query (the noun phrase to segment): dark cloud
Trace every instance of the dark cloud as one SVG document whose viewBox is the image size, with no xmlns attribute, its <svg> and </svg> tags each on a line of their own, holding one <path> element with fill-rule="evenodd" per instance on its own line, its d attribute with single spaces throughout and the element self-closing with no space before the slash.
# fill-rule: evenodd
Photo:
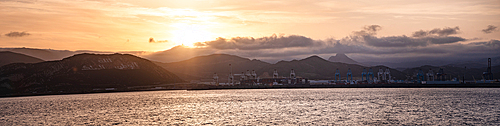
<svg viewBox="0 0 500 126">
<path fill-rule="evenodd" d="M 232 54 L 248 58 L 259 59 L 269 62 L 274 62 L 285 59 L 299 59 L 313 55 L 321 55 L 325 56 L 337 53 L 345 53 L 357 55 L 366 58 L 365 61 L 378 61 L 391 62 L 395 61 L 400 62 L 404 59 L 414 59 L 418 58 L 423 59 L 429 58 L 440 59 L 446 58 L 451 59 L 462 59 L 465 55 L 468 58 L 475 58 L 489 56 L 497 57 L 500 53 L 500 40 L 479 41 L 482 39 L 467 39 L 457 36 L 448 36 L 459 32 L 459 28 L 438 28 L 427 31 L 422 30 L 414 32 L 413 36 L 400 35 L 398 36 L 389 36 L 379 37 L 374 35 L 383 28 L 375 24 L 363 27 L 363 30 L 355 32 L 361 34 L 355 34 L 341 39 L 313 40 L 309 37 L 297 35 L 286 36 L 280 35 L 275 35 L 259 38 L 246 37 L 224 38 L 218 38 L 214 41 L 200 42 L 194 44 L 199 48 L 185 48 L 177 47 L 167 51 L 150 56 L 158 61 L 167 61 L 164 57 L 169 57 L 178 61 L 196 56 L 217 53 Z M 469 41 L 466 43 L 461 43 L 464 41 Z M 188 57 L 183 55 L 189 54 Z"/>
<path fill-rule="evenodd" d="M 454 43 L 466 40 L 466 39 L 459 37 L 447 36 L 453 34 L 457 34 L 459 30 L 459 27 L 451 28 L 447 27 L 442 29 L 438 28 L 428 31 L 422 31 L 424 30 L 417 31 L 413 33 L 413 37 L 409 37 L 405 35 L 399 36 L 378 37 L 374 36 L 382 27 L 378 25 L 372 25 L 370 26 L 365 26 L 363 30 L 355 32 L 354 31 L 354 35 L 344 39 L 344 41 L 355 43 L 363 43 L 367 46 L 380 47 L 423 47 L 427 46 L 431 44 L 443 44 Z"/>
<path fill-rule="evenodd" d="M 412 37 L 419 37 L 436 36 L 446 36 L 456 34 L 458 34 L 460 30 L 458 26 L 457 26 L 453 28 L 450 27 L 442 28 L 436 28 L 432 30 L 428 31 L 425 31 L 421 30 L 413 33 Z"/>
<path fill-rule="evenodd" d="M 448 36 L 444 37 L 430 37 L 422 38 L 422 40 L 426 41 L 433 44 L 443 44 L 454 43 L 462 41 L 465 41 L 466 39 L 459 37 Z"/>
<path fill-rule="evenodd" d="M 223 50 L 228 49 L 250 50 L 261 49 L 274 49 L 294 47 L 308 47 L 315 46 L 320 44 L 310 38 L 302 36 L 297 35 L 283 36 L 278 36 L 275 34 L 271 35 L 273 36 L 259 38 L 247 37 L 237 37 L 229 39 L 223 38 L 220 37 L 213 41 L 201 42 L 195 43 L 196 46 L 205 46 Z"/>
<path fill-rule="evenodd" d="M 370 26 L 366 26 L 365 25 L 364 30 L 371 32 L 376 32 L 380 30 L 381 30 L 381 26 L 379 25 L 368 25 Z"/>
<path fill-rule="evenodd" d="M 428 35 L 428 32 L 426 31 L 421 30 L 419 31 L 414 32 L 412 36 L 415 37 L 424 37 Z"/>
<path fill-rule="evenodd" d="M 370 26 L 365 26 L 363 29 L 365 30 L 358 31 L 354 31 L 353 34 L 356 35 L 364 36 L 365 35 L 376 35 L 376 32 L 380 30 L 381 30 L 382 27 L 379 25 L 368 25 Z"/>
<path fill-rule="evenodd" d="M 497 27 L 492 25 L 488 25 L 487 28 L 482 30 L 482 32 L 487 33 L 485 34 L 491 33 L 495 31 L 498 31 Z"/>
<path fill-rule="evenodd" d="M 10 37 L 22 37 L 32 35 L 30 33 L 24 32 L 12 32 L 5 34 L 5 36 Z"/>
<path fill-rule="evenodd" d="M 285 59 L 299 59 L 313 55 L 329 55 L 337 53 L 343 53 L 361 55 L 369 57 L 375 61 L 379 61 L 376 57 L 385 59 L 384 62 L 401 62 L 401 59 L 411 59 L 411 57 L 415 57 L 423 59 L 441 57 L 446 56 L 446 58 L 459 59 L 464 55 L 470 56 L 476 54 L 475 58 L 483 56 L 499 56 L 500 52 L 500 41 L 496 40 L 492 40 L 483 42 L 475 42 L 467 44 L 458 43 L 440 44 L 436 44 L 433 46 L 424 46 L 414 47 L 404 46 L 382 47 L 371 46 L 363 43 L 361 44 L 343 40 L 337 40 L 331 39 L 329 40 L 316 40 L 316 42 L 323 42 L 324 44 L 320 46 L 308 47 L 299 47 L 291 49 L 284 48 L 280 49 L 256 49 L 250 50 L 228 49 L 223 50 L 219 49 L 206 47 L 202 48 L 184 48 L 179 46 L 163 52 L 156 53 L 147 57 L 157 61 L 169 62 L 170 61 L 182 61 L 197 56 L 218 53 L 237 55 L 240 56 L 253 59 L 258 59 L 273 63 L 274 62 Z M 387 37 L 375 38 L 378 39 L 390 40 Z M 416 38 L 407 37 L 407 39 L 415 39 Z M 395 38 L 400 38 L 396 36 Z"/>
<path fill-rule="evenodd" d="M 457 26 L 454 28 L 447 27 L 442 29 L 438 28 L 434 29 L 428 32 L 431 34 L 437 34 L 439 36 L 446 36 L 454 34 L 458 34 L 459 29 L 460 30 L 458 26 Z"/>
<path fill-rule="evenodd" d="M 376 51 L 369 47 L 364 45 L 358 44 L 349 44 L 352 42 L 348 42 L 343 40 L 342 41 L 338 40 L 339 41 L 334 41 L 333 44 L 327 45 L 329 46 L 324 46 L 320 48 L 313 49 L 314 54 L 320 54 L 339 53 L 375 53 Z M 329 41 L 333 41 L 331 40 L 326 40 Z"/>
<path fill-rule="evenodd" d="M 377 47 L 411 47 L 426 46 L 428 45 L 427 41 L 420 39 L 416 39 L 409 37 L 402 35 L 404 36 L 398 36 L 380 37 L 370 36 L 372 35 L 368 36 L 363 36 L 359 39 L 355 39 L 358 41 L 361 41 L 366 43 L 367 45 Z"/>
<path fill-rule="evenodd" d="M 149 38 L 149 43 L 161 43 L 170 42 L 167 40 L 161 40 L 155 41 L 154 38 L 150 37 L 152 38 Z"/>
<path fill-rule="evenodd" d="M 417 38 L 405 36 L 406 35 L 398 36 L 378 37 L 370 35 L 365 35 L 363 36 L 354 36 L 344 40 L 349 41 L 353 41 L 356 43 L 360 43 L 358 42 L 364 43 L 368 46 L 379 47 L 424 47 L 431 44 L 443 44 L 454 43 L 466 40 L 466 39 L 460 37 L 448 36 L 439 36 L 421 37 Z"/>
<path fill-rule="evenodd" d="M 478 45 L 483 46 L 494 47 L 498 47 L 496 48 L 500 47 L 500 41 L 498 40 L 491 40 L 487 42 L 475 42 L 468 44 L 471 45 Z"/>
</svg>

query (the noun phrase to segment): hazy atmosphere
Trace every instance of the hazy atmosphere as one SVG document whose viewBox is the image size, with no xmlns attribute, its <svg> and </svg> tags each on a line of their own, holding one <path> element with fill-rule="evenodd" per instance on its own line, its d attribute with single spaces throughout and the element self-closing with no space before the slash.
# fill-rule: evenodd
<svg viewBox="0 0 500 126">
<path fill-rule="evenodd" d="M 498 26 L 500 26 L 500 2 L 493 0 L 472 1 L 468 0 L 428 1 L 417 0 L 413 1 L 297 1 L 293 0 L 279 1 L 200 1 L 196 0 L 176 1 L 93 0 L 66 1 L 54 0 L 0 0 L 0 25 L 0 48 L 16 48 L 20 47 L 76 51 L 81 50 L 116 52 L 127 52 L 161 62 L 170 62 L 183 60 L 196 56 L 217 53 L 224 53 L 271 62 L 282 60 L 300 59 L 313 55 L 327 58 L 338 53 L 345 53 L 359 62 L 375 62 L 423 60 L 474 60 L 481 58 L 500 56 L 500 34 Z M 176 56 L 178 52 L 184 52 L 184 56 Z"/>
<path fill-rule="evenodd" d="M 500 0 L 259 0 L 0 0 L 0 126 L 25 125 L 283 125 L 370 125 L 500 125 Z"/>
</svg>

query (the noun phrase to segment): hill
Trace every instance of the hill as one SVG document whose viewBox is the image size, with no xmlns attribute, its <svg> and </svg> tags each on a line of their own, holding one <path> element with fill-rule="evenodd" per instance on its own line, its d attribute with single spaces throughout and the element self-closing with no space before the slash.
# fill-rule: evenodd
<svg viewBox="0 0 500 126">
<path fill-rule="evenodd" d="M 339 62 L 349 64 L 355 64 L 362 65 L 361 63 L 357 62 L 354 60 L 348 57 L 348 56 L 343 53 L 337 53 L 336 56 L 331 56 L 328 60 L 328 61 L 333 62 Z"/>
<path fill-rule="evenodd" d="M 167 62 L 178 62 L 186 60 L 199 56 L 203 56 L 209 54 L 213 54 L 215 53 L 214 50 L 203 48 L 191 48 L 180 45 L 181 46 L 176 46 L 168 50 L 160 51 L 152 53 L 148 55 L 144 55 L 142 56 L 150 60 L 155 61 L 166 63 Z"/>
<path fill-rule="evenodd" d="M 75 51 L 63 50 L 43 49 L 31 48 L 26 48 L 22 47 L 24 48 L 0 48 L 0 51 L 8 51 L 22 54 L 41 59 L 47 61 L 60 60 L 64 58 L 72 56 L 76 54 L 88 53 L 105 54 L 112 54 L 112 52 L 91 51 L 87 50 L 79 50 Z M 133 54 L 135 52 L 126 52 L 129 54 Z"/>
<path fill-rule="evenodd" d="M 263 68 L 257 71 L 263 73 L 265 72 L 272 73 L 275 68 L 281 76 L 289 76 L 290 70 L 293 68 L 297 76 L 312 79 L 334 79 L 336 70 L 338 68 L 340 72 L 342 79 L 346 79 L 348 69 L 350 68 L 352 72 L 353 78 L 361 79 L 361 74 L 364 67 L 368 71 L 371 67 L 374 72 L 376 79 L 376 72 L 381 68 L 385 71 L 388 67 L 383 66 L 365 67 L 360 65 L 354 64 L 349 64 L 337 62 L 331 62 L 321 58 L 317 56 L 312 56 L 301 60 L 285 61 L 281 61 L 275 64 Z M 406 75 L 394 69 L 389 68 L 392 76 L 396 79 L 405 79 Z"/>
<path fill-rule="evenodd" d="M 240 73 L 247 70 L 251 71 L 259 69 L 270 64 L 259 60 L 252 60 L 232 55 L 224 54 L 211 54 L 213 55 L 201 56 L 195 57 L 190 59 L 178 62 L 166 63 L 161 63 L 157 62 L 158 65 L 161 66 L 167 70 L 172 72 L 177 75 L 183 79 L 187 80 L 210 79 L 212 78 L 214 73 L 217 73 L 219 76 L 221 81 L 226 81 L 230 71 L 229 63 L 232 67 L 233 73 Z"/>
<path fill-rule="evenodd" d="M 89 54 L 85 53 L 76 55 L 57 61 L 50 61 L 38 63 L 16 63 L 7 65 L 0 67 L 0 91 L 22 94 L 35 92 L 42 93 L 58 91 L 66 93 L 91 91 L 95 88 L 125 88 L 132 86 L 141 86 L 158 84 L 183 82 L 180 78 L 166 70 L 156 65 L 151 61 L 127 54 Z"/>
<path fill-rule="evenodd" d="M 214 73 L 218 74 L 220 82 L 226 82 L 230 70 L 228 65 L 232 63 L 233 73 L 236 74 L 240 74 L 243 72 L 255 70 L 257 74 L 260 78 L 272 77 L 272 74 L 275 68 L 281 76 L 289 76 L 290 70 L 294 69 L 297 75 L 297 76 L 312 79 L 333 79 L 335 76 L 335 72 L 336 68 L 339 68 L 342 78 L 345 79 L 348 68 L 352 68 L 353 78 L 361 78 L 361 73 L 364 67 L 367 69 L 372 68 L 376 73 L 380 67 L 384 69 L 388 68 L 384 66 L 366 67 L 360 65 L 335 62 L 331 62 L 316 56 L 312 56 L 301 60 L 281 61 L 275 64 L 271 64 L 257 60 L 252 60 L 232 55 L 222 54 L 216 54 L 212 55 L 202 56 L 183 61 L 171 63 L 156 63 L 186 80 L 194 80 L 205 79 L 210 81 Z M 397 79 L 405 79 L 406 75 L 394 69 L 390 69 L 391 75 Z M 235 76 L 236 81 L 241 77 Z"/>
<path fill-rule="evenodd" d="M 13 63 L 33 63 L 42 62 L 44 61 L 38 58 L 33 57 L 26 55 L 18 53 L 16 53 L 8 51 L 0 51 L 0 66 L 2 66 Z"/>
</svg>

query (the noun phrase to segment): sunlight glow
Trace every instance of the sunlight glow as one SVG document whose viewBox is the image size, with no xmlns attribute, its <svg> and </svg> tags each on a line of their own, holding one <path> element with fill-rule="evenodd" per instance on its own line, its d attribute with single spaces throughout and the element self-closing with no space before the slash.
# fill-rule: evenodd
<svg viewBox="0 0 500 126">
<path fill-rule="evenodd" d="M 178 45 L 183 45 L 189 47 L 194 47 L 194 43 L 199 42 L 203 42 L 213 40 L 213 33 L 207 30 L 207 26 L 203 25 L 191 24 L 182 23 L 179 23 L 171 25 L 177 29 L 170 32 L 174 36 L 172 36 L 171 40 Z"/>
</svg>

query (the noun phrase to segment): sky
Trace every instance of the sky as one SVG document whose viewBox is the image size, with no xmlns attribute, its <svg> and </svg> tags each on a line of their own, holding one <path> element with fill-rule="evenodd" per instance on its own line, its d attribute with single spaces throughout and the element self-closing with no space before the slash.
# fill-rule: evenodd
<svg viewBox="0 0 500 126">
<path fill-rule="evenodd" d="M 364 61 L 396 61 L 412 59 L 469 59 L 481 57 L 500 57 L 500 1 L 496 0 L 401 0 L 383 0 L 379 1 L 365 0 L 346 1 L 324 0 L 313 1 L 293 0 L 173 0 L 71 0 L 0 0 L 0 47 L 5 48 L 20 47 L 65 50 L 86 50 L 119 52 L 134 51 L 145 51 L 139 55 L 163 62 L 176 61 L 195 56 L 216 53 L 225 53 L 272 62 L 280 60 L 301 59 L 314 54 L 327 58 L 338 53 L 345 53 L 354 59 Z M 179 55 L 177 59 L 169 55 Z"/>
</svg>

